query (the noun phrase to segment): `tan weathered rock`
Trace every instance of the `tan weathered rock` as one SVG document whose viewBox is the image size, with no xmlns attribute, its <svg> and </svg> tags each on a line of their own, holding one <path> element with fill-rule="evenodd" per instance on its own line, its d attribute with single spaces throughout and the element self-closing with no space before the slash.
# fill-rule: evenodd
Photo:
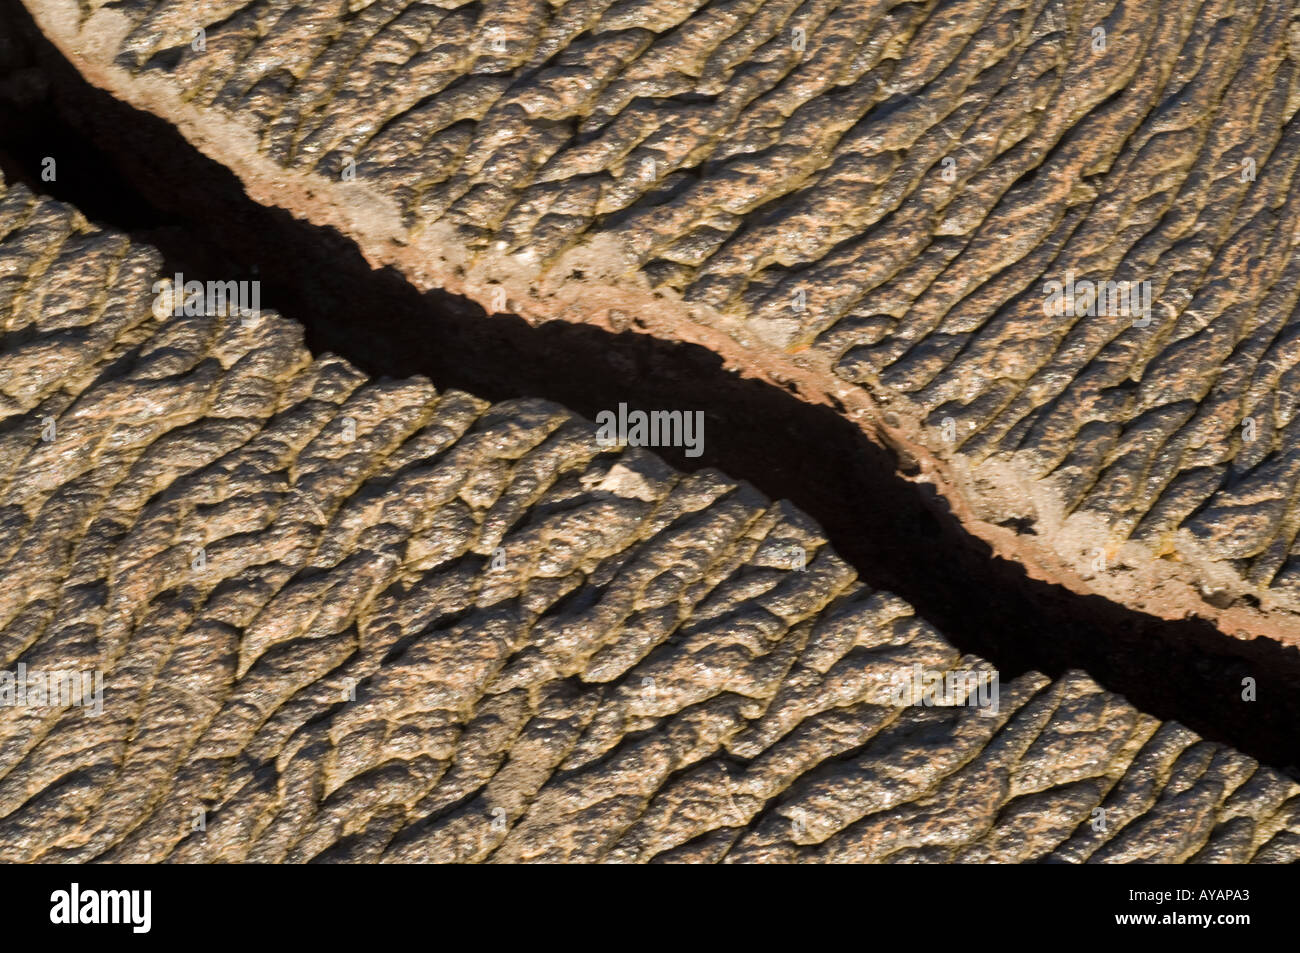
<svg viewBox="0 0 1300 953">
<path fill-rule="evenodd" d="M 1041 577 L 1171 619 L 1197 613 L 1231 633 L 1300 642 L 1300 507 L 1296 507 L 1296 204 L 1298 57 L 1294 4 L 1031 2 L 941 4 L 792 2 L 673 3 L 603 0 L 361 3 L 23 0 L 45 31 L 89 80 L 174 123 L 197 147 L 238 173 L 253 198 L 344 230 L 374 264 L 394 264 L 421 288 L 442 287 L 539 322 L 557 318 L 621 328 L 631 316 L 650 333 L 710 346 L 735 367 L 836 407 L 871 435 L 916 459 L 970 529 Z M 1049 283 L 1077 280 L 1148 283 L 1150 315 L 1048 316 Z"/>
<path fill-rule="evenodd" d="M 593 426 L 555 405 L 526 399 L 494 405 L 417 380 L 370 380 L 341 360 L 307 353 L 298 327 L 275 316 L 173 315 L 156 253 L 18 185 L 0 192 L 0 671 L 102 673 L 102 713 L 80 706 L 0 705 L 0 861 L 1028 861 L 1291 861 L 1300 856 L 1300 786 L 1239 753 L 1141 713 L 1076 672 L 1054 682 L 1034 673 L 1000 683 L 994 707 L 903 705 L 896 689 L 916 673 L 993 673 L 985 661 L 963 656 L 897 597 L 864 587 L 803 515 L 711 470 L 683 476 L 643 450 L 598 447 Z"/>
</svg>

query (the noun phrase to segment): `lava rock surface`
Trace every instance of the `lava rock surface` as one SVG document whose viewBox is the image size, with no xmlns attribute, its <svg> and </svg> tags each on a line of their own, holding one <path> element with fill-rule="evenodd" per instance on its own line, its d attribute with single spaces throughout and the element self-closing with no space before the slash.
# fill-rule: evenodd
<svg viewBox="0 0 1300 953">
<path fill-rule="evenodd" d="M 1038 576 L 1170 619 L 1199 614 L 1233 634 L 1300 642 L 1300 566 L 1297 434 L 1297 198 L 1300 24 L 1294 3 L 1181 0 L 1156 4 L 1055 0 L 973 0 L 961 3 L 605 0 L 459 2 L 240 0 L 24 0 L 44 30 L 91 81 L 176 124 L 194 144 L 238 173 L 253 197 L 347 232 L 375 264 L 393 264 L 421 288 L 443 287 L 537 321 L 564 319 L 706 344 L 738 368 L 834 406 L 877 439 L 908 452 L 970 528 Z M 1050 282 L 1119 281 L 1148 289 L 1149 315 L 1046 313 Z"/>
<path fill-rule="evenodd" d="M 417 379 L 371 379 L 336 357 L 312 358 L 297 326 L 276 316 L 180 315 L 155 251 L 15 184 L 0 195 L 0 668 L 103 673 L 103 708 L 0 706 L 0 859 L 7 861 L 1292 861 L 1300 857 L 1300 786 L 1238 752 L 1142 713 L 1076 671 L 1054 681 L 1033 672 L 1001 683 L 997 707 L 900 705 L 895 689 L 917 671 L 994 673 L 985 661 L 961 654 L 898 597 L 864 586 L 804 515 L 712 470 L 682 475 L 643 449 L 600 446 L 593 425 L 546 401 L 488 402 Z"/>
</svg>

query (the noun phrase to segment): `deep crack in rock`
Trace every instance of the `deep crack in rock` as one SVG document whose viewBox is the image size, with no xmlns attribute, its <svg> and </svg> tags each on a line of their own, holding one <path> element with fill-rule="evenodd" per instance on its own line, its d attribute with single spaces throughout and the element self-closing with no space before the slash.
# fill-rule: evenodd
<svg viewBox="0 0 1300 953">
<path fill-rule="evenodd" d="M 1291 4 L 1178 1 L 1153 5 L 1067 0 L 942 3 L 755 0 L 668 5 L 608 0 L 359 3 L 25 0 L 47 33 L 90 81 L 163 118 L 242 179 L 252 196 L 353 236 L 369 262 L 395 266 L 421 289 L 445 288 L 536 323 L 559 319 L 620 329 L 633 316 L 659 337 L 702 344 L 749 373 L 836 408 L 865 432 L 913 458 L 968 528 L 1041 578 L 1171 619 L 1200 615 L 1228 633 L 1300 643 L 1300 468 L 1297 464 L 1296 242 L 1300 23 Z M 1006 518 L 1033 519 L 1034 534 L 1012 532 Z"/>
<path fill-rule="evenodd" d="M 174 314 L 158 253 L 21 186 L 0 186 L 0 564 L 6 583 L 0 590 L 0 859 L 18 861 L 480 861 L 1289 862 L 1300 856 L 1300 786 L 1244 755 L 1142 712 L 1077 671 L 1002 679 L 986 661 L 962 653 L 899 598 L 861 583 L 805 515 L 709 468 L 683 475 L 643 449 L 603 447 L 592 425 L 555 404 L 530 398 L 492 403 L 418 379 L 374 380 L 335 356 L 314 358 L 301 346 L 302 327 L 273 314 Z M 67 671 L 102 674 L 102 693 L 57 701 L 28 692 Z"/>
<path fill-rule="evenodd" d="M 720 358 L 698 346 L 665 342 L 632 329 L 621 333 L 557 322 L 535 326 L 510 315 L 487 316 L 470 301 L 437 292 L 420 293 L 394 269 L 372 269 L 350 238 L 251 201 L 234 175 L 201 155 L 174 128 L 91 87 L 34 30 L 22 7 L 5 0 L 6 15 L 29 56 L 25 104 L 6 119 L 5 172 L 70 201 L 162 250 L 167 270 L 228 279 L 259 274 L 266 304 L 302 323 L 314 354 L 338 353 L 372 375 L 400 378 L 422 373 L 440 389 L 458 387 L 492 400 L 531 395 L 554 400 L 590 418 L 622 401 L 645 408 L 686 407 L 705 410 L 708 436 L 701 459 L 662 450 L 680 470 L 714 467 L 752 483 L 773 499 L 789 499 L 820 523 L 834 547 L 872 585 L 900 594 L 962 650 L 988 658 L 1009 675 L 1038 670 L 1055 677 L 1077 667 L 1151 714 L 1179 721 L 1284 770 L 1296 771 L 1300 697 L 1300 652 L 1263 639 L 1229 639 L 1203 621 L 1168 622 L 1028 577 L 1019 565 L 996 557 L 953 518 L 932 487 L 899 478 L 909 463 L 892 457 L 828 408 L 812 405 L 779 388 L 725 371 Z M 61 151 L 62 175 L 52 184 L 40 181 L 40 160 L 51 150 Z M 1242 703 L 1241 678 L 1257 680 L 1259 701 Z"/>
</svg>

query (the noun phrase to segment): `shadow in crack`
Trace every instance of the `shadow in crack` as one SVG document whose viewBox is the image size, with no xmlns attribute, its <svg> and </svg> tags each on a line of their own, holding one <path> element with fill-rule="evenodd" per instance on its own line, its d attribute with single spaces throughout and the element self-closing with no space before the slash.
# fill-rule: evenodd
<svg viewBox="0 0 1300 953">
<path fill-rule="evenodd" d="M 350 239 L 251 201 L 233 174 L 202 156 L 171 126 L 88 85 L 38 33 L 15 0 L 0 0 L 0 165 L 6 177 L 78 207 L 90 218 L 159 248 L 170 270 L 203 280 L 259 277 L 263 305 L 303 324 L 313 353 L 336 352 L 375 376 L 427 375 L 439 388 L 457 387 L 491 400 L 530 395 L 556 401 L 589 418 L 622 402 L 640 409 L 703 409 L 706 417 L 705 454 L 694 459 L 668 449 L 660 453 L 684 471 L 713 466 L 755 485 L 770 497 L 789 499 L 823 526 L 834 548 L 872 585 L 897 592 L 961 649 L 991 659 L 1007 677 L 1034 668 L 1054 676 L 1078 667 L 1146 711 L 1181 723 L 1295 775 L 1300 756 L 1300 652 L 1263 639 L 1245 642 L 1226 637 L 1202 620 L 1168 622 L 1028 578 L 1018 565 L 992 556 L 988 546 L 966 532 L 928 486 L 912 484 L 899 475 L 899 462 L 827 407 L 809 405 L 778 388 L 728 373 L 717 356 L 699 347 L 557 322 L 534 328 L 516 316 L 488 316 L 470 302 L 440 292 L 421 294 L 391 269 L 372 270 Z M 1257 680 L 1258 702 L 1241 700 L 1244 677 Z M 46 156 L 58 163 L 55 182 L 41 180 Z"/>
</svg>

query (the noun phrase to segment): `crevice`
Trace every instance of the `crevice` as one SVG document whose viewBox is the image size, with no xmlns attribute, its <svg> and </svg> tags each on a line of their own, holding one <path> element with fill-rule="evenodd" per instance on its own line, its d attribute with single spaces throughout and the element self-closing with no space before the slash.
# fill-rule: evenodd
<svg viewBox="0 0 1300 953">
<path fill-rule="evenodd" d="M 703 410 L 706 422 L 703 454 L 695 458 L 665 447 L 655 451 L 684 472 L 711 466 L 751 483 L 772 499 L 789 499 L 822 526 L 832 546 L 869 585 L 898 593 L 961 650 L 984 656 L 1008 678 L 1034 668 L 1054 677 L 1076 667 L 1154 716 L 1179 721 L 1209 739 L 1225 743 L 1300 778 L 1300 650 L 1265 639 L 1231 639 L 1205 620 L 1168 621 L 1028 577 L 1020 564 L 993 556 L 989 546 L 965 530 L 933 487 L 905 480 L 902 463 L 829 407 L 805 403 L 783 389 L 727 372 L 720 357 L 699 346 L 557 321 L 534 327 L 515 315 L 486 315 L 471 301 L 441 292 L 421 293 L 392 268 L 373 269 L 348 237 L 250 200 L 235 175 L 195 150 L 173 126 L 90 85 L 37 30 L 17 0 L 0 0 L 0 166 L 7 180 L 75 206 L 92 220 L 158 248 L 170 272 L 202 280 L 260 279 L 262 305 L 300 323 L 313 354 L 335 353 L 377 377 L 427 376 L 439 389 L 458 388 L 492 401 L 524 396 L 551 399 L 588 418 L 626 402 L 629 408 Z M 1258 701 L 1242 701 L 1243 678 L 1254 678 Z M 45 157 L 56 159 L 55 181 L 41 178 Z"/>
</svg>

